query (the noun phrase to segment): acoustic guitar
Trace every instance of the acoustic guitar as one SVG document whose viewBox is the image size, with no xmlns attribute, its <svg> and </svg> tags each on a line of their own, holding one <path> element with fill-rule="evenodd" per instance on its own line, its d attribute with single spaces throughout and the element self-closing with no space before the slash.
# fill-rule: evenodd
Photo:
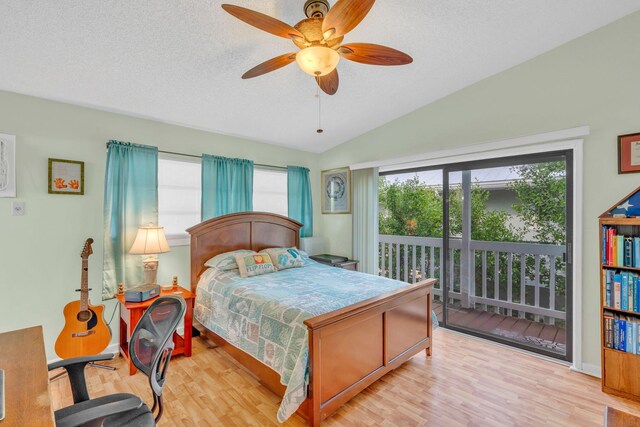
<svg viewBox="0 0 640 427">
<path fill-rule="evenodd" d="M 55 342 L 55 350 L 57 355 L 63 359 L 75 357 L 99 354 L 108 346 L 111 339 L 111 332 L 103 317 L 104 305 L 92 306 L 89 302 L 88 273 L 88 258 L 93 253 L 92 248 L 93 239 L 89 238 L 85 243 L 81 255 L 82 261 L 81 282 L 80 295 L 80 300 L 71 302 L 66 305 L 63 311 L 65 319 L 65 326 Z"/>
</svg>

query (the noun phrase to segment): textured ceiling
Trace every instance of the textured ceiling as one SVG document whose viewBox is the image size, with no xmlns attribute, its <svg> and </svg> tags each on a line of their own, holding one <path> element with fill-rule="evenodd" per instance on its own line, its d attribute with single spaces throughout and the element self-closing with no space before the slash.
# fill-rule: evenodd
<svg viewBox="0 0 640 427">
<path fill-rule="evenodd" d="M 246 25 L 224 12 L 219 1 L 183 0 L 132 1 L 128 0 L 1 0 L 0 9 L 0 89 L 114 111 L 315 152 L 324 151 L 486 77 L 506 69 L 640 9 L 640 0 L 475 0 L 379 0 L 362 23 L 345 37 L 345 42 L 370 42 L 390 46 L 410 54 L 415 62 L 403 67 L 373 67 L 342 60 L 339 65 L 340 89 L 334 97 L 322 96 L 322 134 L 316 134 L 318 115 L 315 82 L 294 64 L 248 81 L 239 77 L 251 67 L 280 54 L 295 51 L 293 43 Z M 255 9 L 293 25 L 304 17 L 302 9 L 305 0 L 229 0 L 234 4 Z"/>
</svg>

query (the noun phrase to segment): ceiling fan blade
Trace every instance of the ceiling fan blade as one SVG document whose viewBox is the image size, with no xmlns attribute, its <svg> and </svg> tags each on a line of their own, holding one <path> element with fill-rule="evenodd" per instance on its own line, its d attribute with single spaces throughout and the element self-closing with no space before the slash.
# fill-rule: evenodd
<svg viewBox="0 0 640 427">
<path fill-rule="evenodd" d="M 330 73 L 324 76 L 316 77 L 317 84 L 325 93 L 329 95 L 333 95 L 337 92 L 339 84 L 339 77 L 338 73 L 337 68 Z"/>
<path fill-rule="evenodd" d="M 349 60 L 365 64 L 389 66 L 410 64 L 413 60 L 412 57 L 402 52 L 395 49 L 379 45 L 367 43 L 349 43 L 339 47 L 338 50 L 341 56 Z"/>
<path fill-rule="evenodd" d="M 291 26 L 283 22 L 264 14 L 243 7 L 227 4 L 222 4 L 222 8 L 228 13 L 250 25 L 275 35 L 286 38 L 298 37 L 305 38 L 302 33 Z"/>
<path fill-rule="evenodd" d="M 338 0 L 335 4 L 329 11 L 323 20 L 322 31 L 326 40 L 342 36 L 354 29 L 364 18 L 374 4 L 375 0 Z"/>
<path fill-rule="evenodd" d="M 262 63 L 251 69 L 242 75 L 242 79 L 247 79 L 259 76 L 278 69 L 283 67 L 287 65 L 296 60 L 296 53 L 288 53 L 271 59 Z"/>
</svg>

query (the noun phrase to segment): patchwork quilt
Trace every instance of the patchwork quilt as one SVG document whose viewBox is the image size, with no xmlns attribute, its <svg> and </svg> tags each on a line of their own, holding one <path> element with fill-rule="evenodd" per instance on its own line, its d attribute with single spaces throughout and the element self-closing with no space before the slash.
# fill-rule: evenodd
<svg viewBox="0 0 640 427">
<path fill-rule="evenodd" d="M 305 399 L 308 382 L 307 362 L 308 358 L 308 338 L 304 320 L 389 292 L 405 287 L 406 283 L 377 276 L 327 266 L 306 258 L 304 267 L 289 269 L 258 276 L 241 278 L 237 270 L 222 271 L 214 268 L 205 271 L 198 284 L 195 311 L 195 316 L 198 321 L 230 343 L 254 357 L 280 374 L 282 384 L 287 387 L 278 413 L 278 421 L 283 422 L 293 414 Z"/>
</svg>

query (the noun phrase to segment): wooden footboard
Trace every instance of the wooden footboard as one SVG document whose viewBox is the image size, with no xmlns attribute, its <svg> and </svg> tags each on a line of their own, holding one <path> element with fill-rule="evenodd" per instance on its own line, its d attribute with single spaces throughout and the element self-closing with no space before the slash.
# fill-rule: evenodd
<svg viewBox="0 0 640 427">
<path fill-rule="evenodd" d="M 309 331 L 309 353 L 310 383 L 306 411 L 309 426 L 317 426 L 350 399 L 384 375 L 424 349 L 430 355 L 432 330 L 431 309 L 433 278 L 411 286 L 401 291 L 388 294 L 304 321 Z"/>
<path fill-rule="evenodd" d="M 422 350 L 430 356 L 432 341 L 432 289 L 435 279 L 429 279 L 406 288 L 349 306 L 305 321 L 309 334 L 309 374 L 310 381 L 307 398 L 297 412 L 307 419 L 309 426 L 317 426 L 345 403 L 374 382 Z M 279 374 L 243 351 L 230 344 L 213 332 L 206 330 L 204 335 L 221 347 L 237 361 L 259 378 L 262 384 L 278 395 L 283 396 L 286 388 L 280 383 Z"/>
</svg>

